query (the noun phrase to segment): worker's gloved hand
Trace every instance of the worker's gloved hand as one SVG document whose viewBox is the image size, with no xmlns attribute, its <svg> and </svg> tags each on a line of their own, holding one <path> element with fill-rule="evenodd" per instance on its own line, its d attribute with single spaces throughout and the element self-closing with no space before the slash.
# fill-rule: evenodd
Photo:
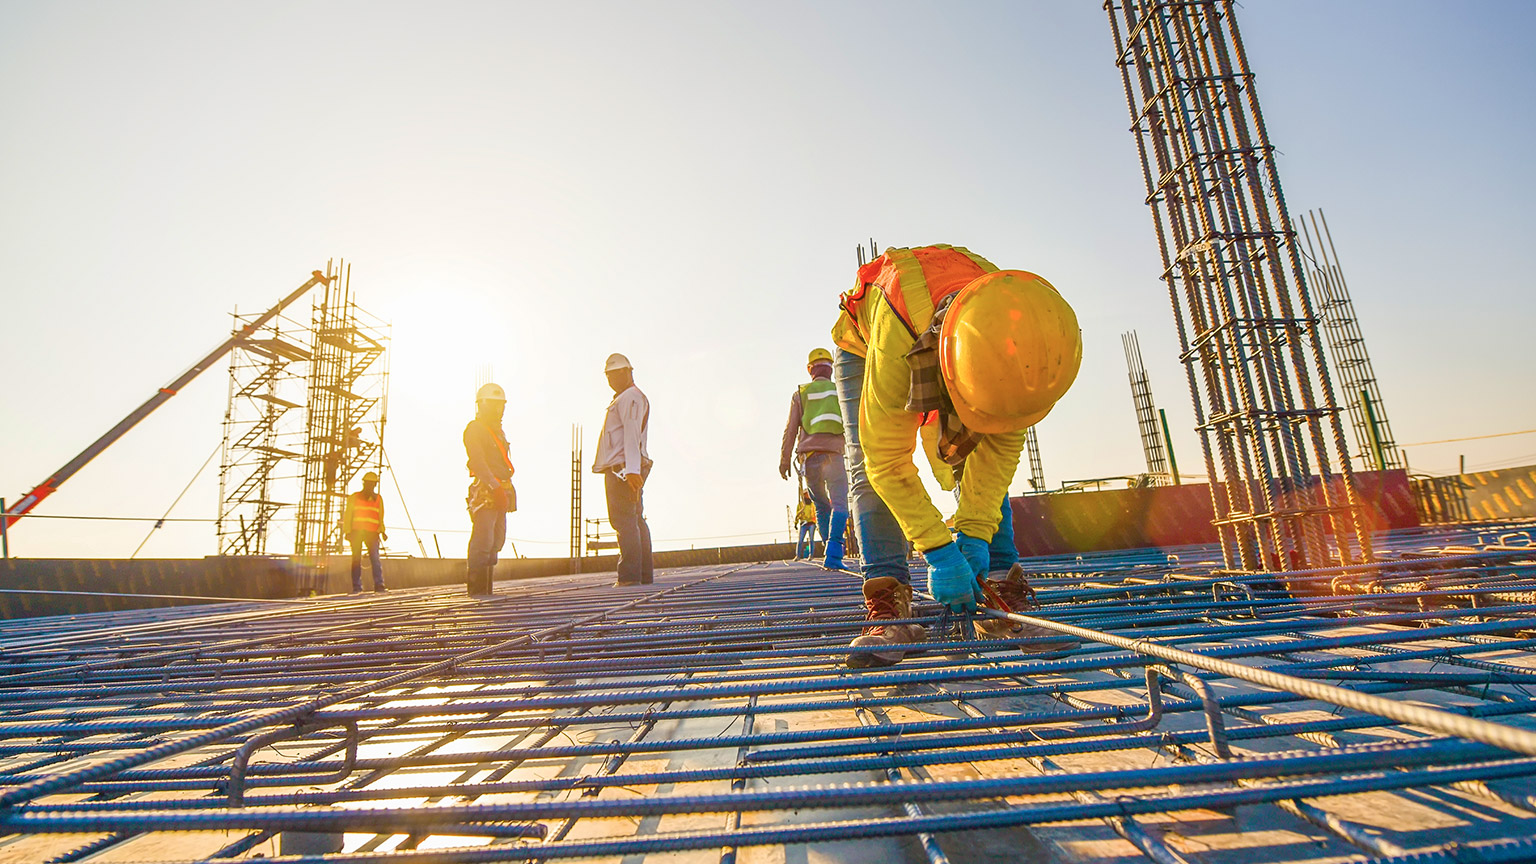
<svg viewBox="0 0 1536 864">
<path fill-rule="evenodd" d="M 955 543 L 971 568 L 974 575 L 979 578 L 984 578 L 989 571 L 990 563 L 990 550 L 988 542 L 969 536 L 962 532 L 957 532 Z"/>
<path fill-rule="evenodd" d="M 976 604 L 974 593 L 976 584 L 974 572 L 956 542 L 924 552 L 924 557 L 928 565 L 928 578 L 929 592 L 936 601 L 955 612 L 974 612 Z"/>
</svg>

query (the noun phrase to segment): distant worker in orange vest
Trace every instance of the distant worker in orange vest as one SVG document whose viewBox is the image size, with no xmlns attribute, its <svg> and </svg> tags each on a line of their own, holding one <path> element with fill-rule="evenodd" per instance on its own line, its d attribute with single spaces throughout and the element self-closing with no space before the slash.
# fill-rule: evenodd
<svg viewBox="0 0 1536 864">
<path fill-rule="evenodd" d="M 366 546 L 370 559 L 374 592 L 386 592 L 380 556 L 380 540 L 387 540 L 387 533 L 384 529 L 384 512 L 382 498 L 376 491 L 379 480 L 377 472 L 369 471 L 362 476 L 363 489 L 348 496 L 342 519 L 343 534 L 351 544 L 351 589 L 353 594 L 362 592 L 361 571 L 362 548 Z"/>
<path fill-rule="evenodd" d="M 1037 606 L 1015 550 L 1007 491 L 1018 464 L 1027 429 L 1042 420 L 1075 379 L 1081 359 L 1081 337 L 1074 311 L 1047 281 L 1031 272 L 1000 269 L 964 248 L 938 245 L 890 249 L 858 270 L 855 287 L 841 298 L 842 313 L 831 334 L 838 347 L 834 363 L 846 438 L 853 516 L 862 553 L 866 623 L 846 661 L 851 668 L 892 665 L 927 634 L 922 624 L 900 622 L 913 616 L 906 544 L 909 540 L 926 559 L 929 594 L 952 612 L 969 613 L 979 604 L 1026 612 Z M 913 457 L 919 441 L 940 487 L 955 490 L 958 505 L 952 532 L 922 486 Z M 1055 636 L 1054 630 L 985 618 L 977 624 L 985 637 L 1017 639 Z M 1023 644 L 1024 651 L 1058 650 L 1069 640 Z"/>
<path fill-rule="evenodd" d="M 508 444 L 502 425 L 506 401 L 505 391 L 498 384 L 486 383 L 476 393 L 477 415 L 464 429 L 463 437 L 472 481 L 466 500 L 472 521 L 472 530 L 467 552 L 466 572 L 467 594 L 474 596 L 493 595 L 493 571 L 506 537 L 506 514 L 516 509 L 515 491 L 512 484 L 514 469 L 509 456 Z"/>
</svg>

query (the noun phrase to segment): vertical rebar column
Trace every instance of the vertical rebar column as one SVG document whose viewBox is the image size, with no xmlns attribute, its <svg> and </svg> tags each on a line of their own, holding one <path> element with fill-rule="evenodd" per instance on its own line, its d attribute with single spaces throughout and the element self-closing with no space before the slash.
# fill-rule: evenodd
<svg viewBox="0 0 1536 864">
<path fill-rule="evenodd" d="M 1033 491 L 1040 492 L 1045 491 L 1045 483 L 1039 449 L 1037 433 L 1035 427 L 1031 426 L 1026 430 L 1026 442 L 1030 471 L 1029 482 Z"/>
<path fill-rule="evenodd" d="M 1372 557 L 1314 311 L 1231 0 L 1108 0 L 1106 4 L 1138 150 L 1195 411 L 1226 567 L 1245 570 L 1298 570 L 1332 563 L 1325 536 L 1331 529 L 1343 564 Z"/>
<path fill-rule="evenodd" d="M 1323 211 L 1308 212 L 1301 224 L 1305 246 L 1304 255 L 1312 280 L 1320 295 L 1319 309 L 1341 391 L 1348 397 L 1348 410 L 1362 461 L 1380 468 L 1405 468 L 1401 453 L 1393 438 L 1382 398 L 1334 243 Z"/>
<path fill-rule="evenodd" d="M 582 460 L 582 427 L 573 423 L 571 435 L 572 452 L 571 469 L 570 540 L 570 573 L 575 574 L 580 573 L 582 517 L 582 485 L 583 481 Z"/>
<path fill-rule="evenodd" d="M 1130 387 L 1140 436 L 1147 464 L 1148 480 L 1155 485 L 1167 485 L 1169 473 L 1168 464 L 1164 451 L 1161 426 L 1151 393 L 1149 379 L 1143 361 L 1136 332 L 1132 330 L 1122 335 L 1122 342 L 1127 364 Z"/>
</svg>

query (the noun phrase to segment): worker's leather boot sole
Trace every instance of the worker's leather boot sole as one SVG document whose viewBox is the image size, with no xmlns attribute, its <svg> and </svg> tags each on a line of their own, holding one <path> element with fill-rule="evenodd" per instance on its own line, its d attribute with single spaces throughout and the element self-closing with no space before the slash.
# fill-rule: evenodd
<svg viewBox="0 0 1536 864">
<path fill-rule="evenodd" d="M 849 668 L 856 669 L 893 666 L 904 659 L 907 655 L 921 653 L 920 644 L 927 634 L 922 625 L 909 625 L 891 625 L 883 629 L 887 631 L 898 630 L 899 633 L 872 634 L 858 637 L 850 643 L 850 647 L 855 648 L 882 646 L 890 646 L 890 650 L 852 653 L 847 655 L 846 664 Z"/>
</svg>

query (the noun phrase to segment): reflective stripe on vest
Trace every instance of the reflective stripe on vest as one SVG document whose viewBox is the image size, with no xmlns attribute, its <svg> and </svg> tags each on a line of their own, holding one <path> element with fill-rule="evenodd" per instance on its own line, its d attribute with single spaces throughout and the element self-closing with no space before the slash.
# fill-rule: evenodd
<svg viewBox="0 0 1536 864">
<path fill-rule="evenodd" d="M 363 492 L 356 492 L 351 495 L 352 511 L 352 520 L 348 530 L 378 533 L 381 529 L 382 523 L 382 497 L 377 495 L 368 498 Z"/>
<path fill-rule="evenodd" d="M 802 412 L 801 428 L 808 434 L 842 434 L 843 428 L 835 384 L 831 380 L 817 379 L 800 386 L 799 390 Z"/>
</svg>

